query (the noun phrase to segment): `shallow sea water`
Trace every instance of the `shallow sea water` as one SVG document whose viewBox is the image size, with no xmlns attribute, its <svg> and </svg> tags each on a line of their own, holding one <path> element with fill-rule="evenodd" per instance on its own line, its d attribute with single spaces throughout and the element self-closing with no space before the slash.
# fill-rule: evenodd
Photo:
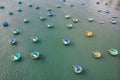
<svg viewBox="0 0 120 80">
<path fill-rule="evenodd" d="M 120 0 L 73 0 L 66 0 L 66 2 L 62 2 L 62 0 L 21 0 L 23 4 L 18 4 L 18 0 L 0 0 L 0 4 L 6 7 L 0 10 L 0 23 L 7 21 L 9 22 L 10 26 L 4 28 L 1 23 L 0 28 L 0 80 L 102 80 L 120 80 L 120 55 L 116 56 L 111 56 L 106 50 L 113 48 L 120 50 L 120 44 L 119 46 L 120 40 L 120 5 L 119 7 Z M 10 60 L 10 55 L 16 52 L 21 53 L 22 58 L 19 62 L 14 62 Z M 47 21 L 54 24 L 55 27 L 51 29 L 48 29 L 44 21 L 42 21 L 38 18 L 42 15 L 44 15 L 47 17 Z M 73 65 L 75 63 L 82 66 L 83 72 L 79 74 L 75 74 L 73 69 Z M 32 60 L 29 53 L 35 51 L 40 51 L 40 59 L 36 60 Z M 102 57 L 99 59 L 95 59 L 90 53 L 97 50 L 102 53 Z M 71 40 L 71 44 L 68 46 L 64 46 L 62 42 L 63 38 L 67 38 Z M 115 19 L 119 22 L 116 24 L 111 24 L 110 21 L 115 13 L 119 17 Z M 30 38 L 33 36 L 39 36 L 39 43 L 32 43 Z M 54 16 L 49 18 L 48 14 L 47 7 L 51 7 L 53 10 Z M 8 42 L 9 39 L 14 37 L 17 41 L 17 44 L 12 46 Z M 90 38 L 85 36 L 86 31 L 92 31 L 94 35 Z M 18 28 L 20 31 L 20 35 L 13 35 L 14 28 Z M 72 29 L 68 29 L 65 25 L 70 23 L 74 24 Z M 78 18 L 80 22 L 76 23 L 72 22 L 72 18 Z M 93 17 L 95 21 L 93 22 L 88 22 L 88 17 Z M 22 19 L 27 18 L 31 21 L 28 23 L 24 23 Z M 66 14 L 70 14 L 71 18 L 67 20 L 64 16 Z M 12 16 L 8 15 L 9 10 L 15 12 Z M 102 13 L 98 13 L 97 10 L 99 8 L 103 9 Z M 56 4 L 61 4 L 61 8 L 56 8 Z M 105 10 L 110 10 L 110 14 L 105 14 Z M 18 7 L 22 9 L 22 12 L 17 12 Z M 98 23 L 99 20 L 104 20 L 103 24 Z M 35 7 L 40 5 L 40 9 L 36 10 Z M 33 5 L 33 7 L 28 7 L 29 3 Z M 69 7 L 72 3 L 75 7 Z M 108 5 L 104 5 L 106 1 L 108 2 Z M 96 4 L 97 1 L 101 4 Z M 84 5 L 80 4 L 84 3 Z"/>
</svg>

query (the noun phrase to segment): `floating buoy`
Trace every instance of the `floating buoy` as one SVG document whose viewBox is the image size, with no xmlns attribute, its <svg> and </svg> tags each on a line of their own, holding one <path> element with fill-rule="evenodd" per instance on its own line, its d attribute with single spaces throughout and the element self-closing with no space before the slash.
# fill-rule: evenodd
<svg viewBox="0 0 120 80">
<path fill-rule="evenodd" d="M 94 20 L 95 19 L 91 17 L 89 18 L 88 19 L 89 22 L 93 22 Z"/>
<path fill-rule="evenodd" d="M 59 8 L 62 6 L 59 4 L 57 4 L 56 7 Z"/>
<path fill-rule="evenodd" d="M 20 53 L 13 53 L 15 54 L 11 55 L 11 59 L 14 61 L 17 61 L 21 59 L 21 57 Z"/>
<path fill-rule="evenodd" d="M 67 24 L 67 26 L 66 24 L 67 28 L 71 29 L 73 26 L 72 24 Z"/>
<path fill-rule="evenodd" d="M 92 37 L 93 35 L 94 34 L 90 31 L 87 31 L 86 34 L 87 37 Z"/>
<path fill-rule="evenodd" d="M 19 30 L 18 29 L 14 29 L 13 34 L 15 35 L 19 34 Z"/>
<path fill-rule="evenodd" d="M 34 51 L 36 52 L 32 52 L 31 55 L 32 59 L 38 59 L 40 54 L 38 51 Z"/>
<path fill-rule="evenodd" d="M 17 10 L 18 12 L 22 12 L 22 8 L 18 8 Z"/>
<path fill-rule="evenodd" d="M 77 24 L 78 20 L 77 18 L 73 18 L 72 20 L 75 24 L 76 22 Z"/>
<path fill-rule="evenodd" d="M 114 56 L 117 55 L 118 55 L 118 50 L 114 49 L 112 49 L 108 50 L 109 53 Z"/>
<path fill-rule="evenodd" d="M 98 51 L 93 52 L 95 51 L 92 52 L 93 56 L 93 57 L 98 58 L 102 57 L 101 56 L 101 53 Z"/>
<path fill-rule="evenodd" d="M 66 15 L 65 16 L 66 19 L 70 19 L 71 16 L 68 14 Z"/>
<path fill-rule="evenodd" d="M 113 24 L 116 24 L 118 22 L 115 20 L 111 20 L 112 25 Z"/>
<path fill-rule="evenodd" d="M 70 40 L 68 39 L 63 39 L 63 44 L 67 45 L 70 44 Z"/>
<path fill-rule="evenodd" d="M 17 39 L 14 38 L 10 39 L 9 43 L 13 45 L 14 44 L 16 44 L 16 40 Z"/>
<path fill-rule="evenodd" d="M 28 7 L 32 7 L 33 5 L 32 4 L 28 4 Z"/>
<path fill-rule="evenodd" d="M 82 72 L 82 67 L 79 65 L 73 65 L 74 72 L 78 74 Z"/>
<path fill-rule="evenodd" d="M 40 16 L 40 20 L 42 20 L 42 21 L 46 19 L 46 17 L 44 16 Z"/>
<path fill-rule="evenodd" d="M 11 12 L 8 12 L 9 15 L 13 15 L 13 12 L 9 11 Z"/>
<path fill-rule="evenodd" d="M 8 22 L 4 22 L 2 23 L 3 27 L 5 27 L 9 26 Z"/>
<path fill-rule="evenodd" d="M 29 21 L 29 19 L 28 18 L 24 18 L 24 23 L 28 23 Z"/>
<path fill-rule="evenodd" d="M 38 37 L 35 36 L 30 39 L 32 39 L 32 43 L 33 41 L 34 43 L 38 41 Z"/>
</svg>

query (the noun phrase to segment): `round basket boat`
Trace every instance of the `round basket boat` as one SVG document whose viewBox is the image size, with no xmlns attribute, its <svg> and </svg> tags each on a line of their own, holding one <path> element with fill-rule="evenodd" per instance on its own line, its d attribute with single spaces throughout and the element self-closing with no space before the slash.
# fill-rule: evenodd
<svg viewBox="0 0 120 80">
<path fill-rule="evenodd" d="M 26 17 L 24 20 L 24 23 L 28 23 L 29 21 L 28 17 L 27 19 Z"/>
<path fill-rule="evenodd" d="M 119 54 L 118 50 L 114 49 L 111 49 L 107 51 L 112 55 L 118 55 Z"/>
<path fill-rule="evenodd" d="M 86 34 L 87 37 L 92 37 L 93 35 L 94 34 L 90 31 L 86 32 Z"/>
<path fill-rule="evenodd" d="M 105 22 L 102 20 L 100 20 L 99 23 L 102 24 Z"/>
<path fill-rule="evenodd" d="M 77 24 L 78 20 L 77 18 L 73 18 L 72 20 L 75 24 L 76 22 Z"/>
<path fill-rule="evenodd" d="M 40 54 L 39 52 L 35 51 L 36 52 L 32 52 L 31 55 L 32 59 L 38 59 Z"/>
<path fill-rule="evenodd" d="M 15 35 L 19 34 L 19 30 L 18 29 L 14 29 L 13 34 Z"/>
<path fill-rule="evenodd" d="M 73 65 L 74 72 L 77 73 L 77 74 L 82 72 L 82 67 L 78 65 Z"/>
<path fill-rule="evenodd" d="M 71 16 L 68 14 L 69 15 L 65 15 L 66 20 L 67 19 L 70 19 Z"/>
<path fill-rule="evenodd" d="M 73 26 L 72 24 L 67 24 L 67 26 L 66 24 L 67 28 L 71 29 Z"/>
<path fill-rule="evenodd" d="M 16 53 L 12 55 L 11 58 L 13 61 L 17 61 L 21 59 L 21 55 L 18 53 Z"/>
<path fill-rule="evenodd" d="M 52 8 L 47 8 L 47 11 L 52 11 Z"/>
<path fill-rule="evenodd" d="M 40 20 L 44 21 L 46 18 L 45 16 L 40 16 Z"/>
<path fill-rule="evenodd" d="M 63 44 L 67 45 L 70 44 L 70 40 L 68 39 L 63 39 Z"/>
<path fill-rule="evenodd" d="M 111 20 L 112 25 L 113 24 L 116 24 L 118 22 L 115 20 Z"/>
<path fill-rule="evenodd" d="M 46 20 L 46 24 L 48 28 L 52 28 L 53 26 L 53 24 L 52 23 L 48 23 Z"/>
<path fill-rule="evenodd" d="M 4 22 L 2 23 L 3 27 L 5 27 L 9 26 L 8 22 Z"/>
<path fill-rule="evenodd" d="M 91 17 L 89 18 L 88 19 L 89 22 L 93 22 L 94 18 Z"/>
<path fill-rule="evenodd" d="M 57 4 L 56 7 L 59 8 L 62 6 L 59 4 Z"/>
<path fill-rule="evenodd" d="M 17 39 L 13 38 L 9 40 L 9 43 L 13 45 L 14 44 L 16 44 L 16 40 Z"/>
<path fill-rule="evenodd" d="M 93 57 L 98 58 L 102 57 L 101 56 L 101 53 L 98 51 L 94 51 L 96 52 L 92 52 L 93 56 Z"/>
<path fill-rule="evenodd" d="M 34 43 L 38 41 L 38 37 L 35 36 L 35 37 L 30 38 L 32 39 L 32 43 L 33 41 Z"/>
<path fill-rule="evenodd" d="M 51 18 L 53 16 L 53 12 L 50 11 L 48 14 Z"/>
</svg>

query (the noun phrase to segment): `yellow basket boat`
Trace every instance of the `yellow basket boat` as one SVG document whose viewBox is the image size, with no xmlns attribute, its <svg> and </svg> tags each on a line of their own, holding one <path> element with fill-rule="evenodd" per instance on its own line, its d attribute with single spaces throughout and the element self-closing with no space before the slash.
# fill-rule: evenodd
<svg viewBox="0 0 120 80">
<path fill-rule="evenodd" d="M 93 35 L 94 34 L 90 31 L 86 32 L 86 34 L 87 37 L 92 37 Z"/>
<path fill-rule="evenodd" d="M 102 57 L 101 56 L 101 53 L 98 51 L 93 52 L 95 51 L 92 52 L 93 56 L 93 57 L 98 58 Z"/>
</svg>

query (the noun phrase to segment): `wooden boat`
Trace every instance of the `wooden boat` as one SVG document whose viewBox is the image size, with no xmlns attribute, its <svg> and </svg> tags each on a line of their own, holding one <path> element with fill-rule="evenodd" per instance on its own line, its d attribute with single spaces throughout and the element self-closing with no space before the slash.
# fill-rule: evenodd
<svg viewBox="0 0 120 80">
<path fill-rule="evenodd" d="M 111 49 L 107 51 L 112 55 L 118 55 L 119 54 L 118 50 L 114 49 Z"/>
<path fill-rule="evenodd" d="M 113 24 L 116 24 L 118 22 L 115 20 L 111 20 L 112 25 Z"/>
<path fill-rule="evenodd" d="M 9 43 L 13 45 L 14 44 L 16 43 L 16 39 L 15 38 L 11 38 L 13 39 L 10 39 Z"/>
<path fill-rule="evenodd" d="M 93 22 L 94 18 L 90 17 L 88 19 L 89 22 Z"/>
<path fill-rule="evenodd" d="M 94 34 L 90 31 L 87 31 L 86 34 L 87 37 L 92 37 L 93 35 Z"/>
<path fill-rule="evenodd" d="M 37 42 L 38 41 L 38 37 L 35 36 L 31 38 L 32 40 L 32 42 Z"/>
<path fill-rule="evenodd" d="M 40 53 L 36 51 L 31 53 L 31 57 L 34 59 L 38 59 L 40 54 L 38 54 Z"/>
<path fill-rule="evenodd" d="M 65 15 L 66 20 L 67 19 L 70 19 L 71 16 L 68 14 L 69 15 Z"/>
<path fill-rule="evenodd" d="M 67 26 L 66 24 L 67 28 L 71 29 L 73 26 L 72 24 L 67 24 Z"/>
<path fill-rule="evenodd" d="M 40 16 L 40 20 L 42 20 L 42 21 L 46 19 L 46 17 L 44 16 Z"/>
<path fill-rule="evenodd" d="M 19 34 L 19 30 L 18 29 L 14 29 L 13 34 L 15 35 Z"/>
<path fill-rule="evenodd" d="M 48 23 L 46 20 L 46 24 L 48 28 L 52 28 L 53 26 L 53 24 L 52 23 Z"/>
<path fill-rule="evenodd" d="M 78 20 L 77 18 L 73 18 L 72 20 L 75 24 L 76 22 L 77 24 Z"/>
<path fill-rule="evenodd" d="M 66 44 L 70 44 L 70 40 L 68 39 L 63 39 L 63 44 L 68 45 Z"/>
<path fill-rule="evenodd" d="M 11 58 L 13 61 L 17 61 L 20 60 L 21 56 L 19 53 L 16 53 L 12 55 Z"/>
<path fill-rule="evenodd" d="M 98 58 L 102 57 L 101 56 L 101 53 L 98 51 L 93 52 L 95 51 L 92 52 L 93 56 L 93 57 Z"/>
<path fill-rule="evenodd" d="M 82 72 L 82 67 L 78 65 L 73 65 L 74 72 L 77 73 L 77 74 Z"/>
</svg>

